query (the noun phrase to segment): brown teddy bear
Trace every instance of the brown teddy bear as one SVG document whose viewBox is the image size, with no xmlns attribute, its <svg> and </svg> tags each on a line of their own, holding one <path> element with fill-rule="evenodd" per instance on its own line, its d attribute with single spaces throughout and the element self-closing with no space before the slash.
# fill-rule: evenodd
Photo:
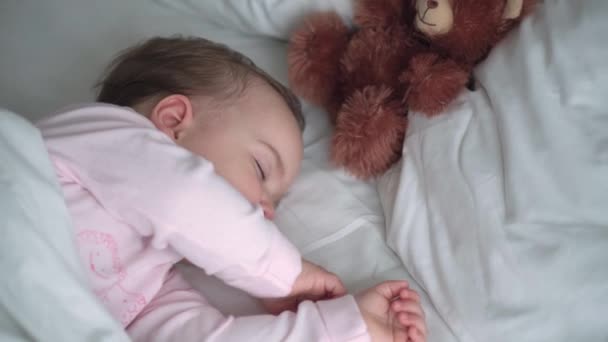
<svg viewBox="0 0 608 342">
<path fill-rule="evenodd" d="M 329 12 L 312 14 L 292 36 L 288 53 L 289 81 L 294 91 L 306 100 L 327 110 L 335 126 L 331 149 L 331 159 L 357 177 L 364 179 L 382 174 L 399 159 L 408 122 L 407 115 L 409 109 L 431 115 L 439 114 L 462 90 L 470 80 L 472 68 L 484 58 L 495 44 L 519 21 L 532 10 L 536 0 L 359 0 L 356 4 L 353 28 L 347 27 L 336 13 Z"/>
</svg>

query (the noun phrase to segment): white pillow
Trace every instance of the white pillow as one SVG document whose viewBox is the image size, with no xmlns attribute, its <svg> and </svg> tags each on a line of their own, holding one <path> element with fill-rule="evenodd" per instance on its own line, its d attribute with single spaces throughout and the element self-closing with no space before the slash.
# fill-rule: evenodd
<svg viewBox="0 0 608 342">
<path fill-rule="evenodd" d="M 291 33 L 301 22 L 304 17 L 312 12 L 325 11 L 335 11 L 348 23 L 352 20 L 353 0 L 225 0 L 221 1 L 215 0 L 164 0 L 161 2 L 170 7 L 181 10 L 187 13 L 195 13 L 200 16 L 201 20 L 207 20 L 221 26 L 239 30 L 246 34 L 261 35 L 277 38 L 284 40 L 288 39 Z"/>
<path fill-rule="evenodd" d="M 248 35 L 230 26 L 240 26 L 239 16 L 248 19 L 249 25 L 256 26 L 255 17 L 246 13 L 261 13 L 262 5 L 272 6 L 271 2 L 242 1 L 229 2 L 204 0 L 199 3 L 197 8 L 203 15 L 191 11 L 185 12 L 180 10 L 181 3 L 172 1 L 122 0 L 107 0 L 92 6 L 84 2 L 75 4 L 67 0 L 37 2 L 23 1 L 3 3 L 0 12 L 0 44 L 3 48 L 0 60 L 0 105 L 34 121 L 67 105 L 94 100 L 95 92 L 93 88 L 105 67 L 118 52 L 153 36 L 189 35 L 200 36 L 224 43 L 246 54 L 276 78 L 286 83 L 287 77 L 285 43 L 268 37 Z M 259 27 L 264 27 L 266 18 L 260 15 Z M 281 7 L 295 10 L 287 5 Z M 37 10 L 31 11 L 33 5 Z M 255 33 L 254 29 L 247 33 Z"/>
<path fill-rule="evenodd" d="M 608 2 L 602 0 L 588 1 L 548 0 L 494 51 L 475 73 L 480 86 L 477 92 L 464 92 L 444 115 L 431 119 L 414 113 L 405 143 L 402 168 L 397 167 L 382 180 L 380 190 L 388 221 L 388 243 L 397 252 L 412 275 L 428 293 L 439 313 L 461 341 L 601 341 L 607 337 L 606 312 L 608 301 L 608 130 L 608 45 L 604 43 L 608 25 Z"/>
</svg>

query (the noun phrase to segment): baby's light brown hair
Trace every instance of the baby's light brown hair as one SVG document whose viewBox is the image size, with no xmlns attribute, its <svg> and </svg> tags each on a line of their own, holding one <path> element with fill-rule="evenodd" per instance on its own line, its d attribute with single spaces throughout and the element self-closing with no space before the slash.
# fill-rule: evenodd
<svg viewBox="0 0 608 342">
<path fill-rule="evenodd" d="M 100 91 L 96 101 L 132 107 L 156 96 L 162 95 L 179 94 L 188 96 L 205 95 L 228 99 L 238 96 L 244 91 L 251 80 L 259 79 L 271 86 L 284 100 L 294 115 L 301 129 L 304 129 L 304 121 L 299 100 L 291 91 L 254 64 L 248 57 L 221 44 L 198 37 L 184 37 L 177 36 L 165 38 L 161 37 L 153 38 L 121 52 L 108 67 L 98 86 Z"/>
</svg>

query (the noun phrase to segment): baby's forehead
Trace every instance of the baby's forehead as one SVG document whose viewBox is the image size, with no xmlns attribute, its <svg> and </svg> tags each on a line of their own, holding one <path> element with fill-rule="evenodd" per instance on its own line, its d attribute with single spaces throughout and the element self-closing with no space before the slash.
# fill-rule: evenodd
<svg viewBox="0 0 608 342">
<path fill-rule="evenodd" d="M 305 120 L 302 112 L 300 100 L 291 92 L 291 90 L 278 81 L 262 71 L 262 74 L 254 74 L 247 82 L 245 90 L 255 87 L 262 93 L 268 96 L 279 98 L 283 105 L 287 106 L 289 113 L 296 121 L 301 131 L 303 131 L 305 127 Z"/>
</svg>

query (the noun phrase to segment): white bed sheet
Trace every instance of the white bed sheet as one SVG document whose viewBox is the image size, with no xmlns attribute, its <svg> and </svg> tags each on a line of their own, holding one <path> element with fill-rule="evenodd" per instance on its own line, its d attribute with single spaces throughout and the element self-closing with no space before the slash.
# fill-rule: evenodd
<svg viewBox="0 0 608 342">
<path fill-rule="evenodd" d="M 403 167 L 396 168 L 381 181 L 380 191 L 387 211 L 389 245 L 398 253 L 410 272 L 428 293 L 438 311 L 461 341 L 608 341 L 608 102 L 608 47 L 606 43 L 608 4 L 605 0 L 587 1 L 547 0 L 529 20 L 503 42 L 475 72 L 480 88 L 475 92 L 465 92 L 444 116 L 430 119 L 414 113 L 404 147 Z"/>
<path fill-rule="evenodd" d="M 91 87 L 104 67 L 116 52 L 149 36 L 174 34 L 199 35 L 223 42 L 245 53 L 281 81 L 286 82 L 285 42 L 278 38 L 286 38 L 294 19 L 313 9 L 337 8 L 348 18 L 350 7 L 349 0 L 319 1 L 295 0 L 201 1 L 88 0 L 53 0 L 45 1 L 23 0 L 19 1 L 5 1 L 0 4 L 0 45 L 3 49 L 0 65 L 0 104 L 32 120 L 38 119 L 68 104 L 93 100 L 94 93 Z M 305 134 L 305 158 L 301 176 L 279 209 L 277 221 L 280 227 L 302 251 L 304 256 L 338 273 L 353 292 L 386 279 L 412 279 L 392 250 L 385 243 L 383 215 L 375 184 L 358 182 L 329 166 L 327 160 L 330 127 L 325 114 L 305 104 L 307 127 Z M 198 271 L 185 267 L 190 280 L 226 312 L 238 314 L 261 312 L 257 303 L 246 295 L 228 288 Z M 454 335 L 434 309 L 425 293 L 421 292 L 430 331 L 430 341 L 454 341 Z M 80 324 L 85 327 L 95 323 L 74 318 L 57 314 L 52 322 L 56 324 L 63 318 L 71 325 Z M 35 329 L 25 311 L 15 324 L 30 324 L 27 329 Z M 53 289 L 53 282 L 36 285 Z M 30 318 L 46 322 L 44 318 L 32 314 Z"/>
</svg>

